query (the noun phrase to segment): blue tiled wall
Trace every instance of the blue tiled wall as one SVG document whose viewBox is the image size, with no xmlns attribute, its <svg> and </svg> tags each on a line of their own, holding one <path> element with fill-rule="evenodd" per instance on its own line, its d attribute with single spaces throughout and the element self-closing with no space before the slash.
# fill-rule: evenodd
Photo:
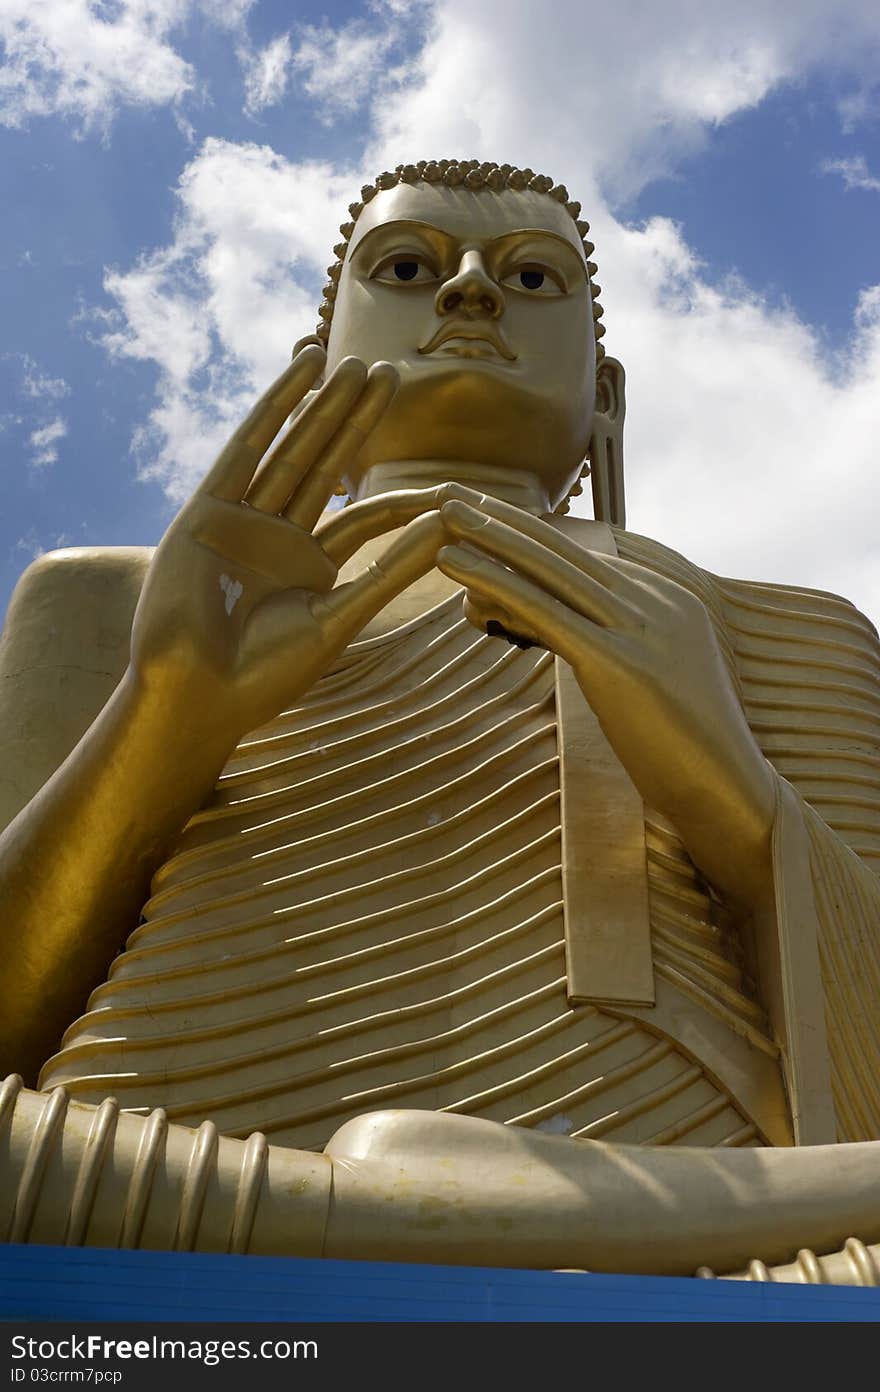
<svg viewBox="0 0 880 1392">
<path fill-rule="evenodd" d="M 745 1283 L 430 1266 L 21 1246 L 0 1247 L 0 1318 L 11 1319 L 101 1320 L 386 1321 L 880 1321 L 880 1290 Z"/>
</svg>

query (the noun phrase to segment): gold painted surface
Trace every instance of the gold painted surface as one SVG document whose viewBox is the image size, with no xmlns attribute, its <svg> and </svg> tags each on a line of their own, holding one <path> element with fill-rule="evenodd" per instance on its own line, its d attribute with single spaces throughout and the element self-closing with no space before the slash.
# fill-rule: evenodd
<svg viewBox="0 0 880 1392">
<path fill-rule="evenodd" d="M 658 543 L 627 533 L 616 533 L 621 555 L 658 567 L 698 592 L 712 613 L 740 691 L 749 722 L 764 753 L 787 784 L 797 792 L 808 843 L 809 883 L 798 886 L 816 925 L 825 1024 L 838 1139 L 849 1142 L 880 1137 L 880 941 L 880 821 L 875 814 L 880 805 L 880 643 L 873 625 L 846 600 L 824 592 L 712 578 Z"/>
<path fill-rule="evenodd" d="M 564 837 L 562 851 L 568 993 L 571 1001 L 654 1005 L 655 993 L 651 949 L 650 915 L 644 803 L 616 756 L 591 709 L 584 702 L 571 668 L 561 659 L 557 660 L 556 687 L 560 742 L 560 774 Z"/>
<path fill-rule="evenodd" d="M 156 875 L 142 924 L 40 1078 L 45 1089 L 62 1084 L 79 1100 L 95 1102 L 112 1093 L 128 1111 L 162 1106 L 170 1119 L 191 1126 L 208 1117 L 225 1135 L 243 1136 L 258 1128 L 276 1143 L 318 1149 L 343 1122 L 373 1107 L 401 1106 L 459 1112 L 577 1135 L 666 1144 L 755 1144 L 757 1125 L 671 1041 L 630 1020 L 568 1002 L 564 948 L 559 779 L 552 656 L 487 639 L 466 622 L 456 595 L 419 622 L 355 645 L 301 707 L 281 715 L 238 747 L 209 805 L 190 822 L 174 855 Z M 680 902 L 681 937 L 702 935 L 704 946 L 679 949 L 680 971 L 761 1030 L 761 1010 L 742 992 L 742 973 L 713 946 L 718 934 L 699 918 L 709 904 L 679 847 L 675 875 L 656 852 L 653 872 L 659 932 L 669 942 L 670 903 Z"/>
<path fill-rule="evenodd" d="M 841 1284 L 868 1287 L 880 1287 L 880 1244 L 867 1244 L 856 1238 L 849 1238 L 839 1251 L 821 1255 L 808 1248 L 801 1248 L 794 1262 L 769 1267 L 761 1259 L 753 1259 L 743 1271 L 726 1275 L 722 1279 L 793 1284 Z M 708 1267 L 704 1266 L 697 1269 L 696 1276 L 712 1279 L 716 1274 Z"/>
</svg>

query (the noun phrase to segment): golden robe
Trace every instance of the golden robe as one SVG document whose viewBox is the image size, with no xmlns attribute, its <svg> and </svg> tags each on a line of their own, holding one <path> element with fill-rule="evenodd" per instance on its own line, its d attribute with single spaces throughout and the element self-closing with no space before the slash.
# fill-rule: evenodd
<svg viewBox="0 0 880 1392">
<path fill-rule="evenodd" d="M 820 592 L 717 579 L 647 539 L 617 531 L 618 552 L 693 589 L 706 604 L 756 740 L 781 777 L 775 834 L 776 912 L 771 926 L 739 923 L 701 880 L 672 826 L 638 802 L 635 836 L 632 789 L 562 664 L 535 650 L 521 652 L 470 627 L 456 596 L 387 634 L 355 642 L 305 700 L 241 742 L 205 808 L 193 818 L 155 881 L 141 923 L 40 1077 L 44 1089 L 62 1082 L 77 1101 L 97 1102 L 111 1094 L 129 1111 L 163 1107 L 171 1120 L 194 1126 L 207 1118 L 232 1137 L 259 1129 L 275 1144 L 317 1149 L 349 1117 L 387 1106 L 444 1109 L 580 1136 L 660 1144 L 743 1145 L 880 1138 L 880 674 L 880 647 L 873 627 L 846 601 Z M 770 933 L 777 962 L 778 1002 L 772 1006 L 758 974 L 755 933 Z M 614 919 L 615 874 L 625 904 Z M 628 826 L 615 843 L 617 810 Z"/>
</svg>

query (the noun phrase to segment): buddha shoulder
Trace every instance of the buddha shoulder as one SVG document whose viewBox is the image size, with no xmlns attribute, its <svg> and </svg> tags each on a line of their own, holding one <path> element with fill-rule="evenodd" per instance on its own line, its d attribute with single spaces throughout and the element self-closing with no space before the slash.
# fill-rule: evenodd
<svg viewBox="0 0 880 1392">
<path fill-rule="evenodd" d="M 849 630 L 848 641 L 854 636 L 860 646 L 875 662 L 880 656 L 880 646 L 876 625 L 852 600 L 836 592 L 801 585 L 726 577 L 703 568 L 675 550 L 647 536 L 613 527 L 614 543 L 618 556 L 674 580 L 700 597 L 714 616 L 733 623 L 737 628 L 772 638 L 820 637 L 821 631 L 816 624 L 830 626 L 828 630 Z"/>
<path fill-rule="evenodd" d="M 11 601 L 0 641 L 0 827 L 6 825 L 54 772 L 98 714 L 123 674 L 127 665 L 132 618 L 153 549 L 144 547 L 74 548 L 46 553 L 31 564 L 20 579 Z"/>
</svg>

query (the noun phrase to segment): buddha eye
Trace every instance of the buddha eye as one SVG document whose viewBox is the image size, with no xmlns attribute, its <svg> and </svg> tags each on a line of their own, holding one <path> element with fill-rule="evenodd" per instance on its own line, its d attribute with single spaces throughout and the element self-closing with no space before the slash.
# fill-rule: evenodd
<svg viewBox="0 0 880 1392">
<path fill-rule="evenodd" d="M 424 260 L 413 255 L 399 255 L 385 262 L 373 273 L 372 278 L 387 284 L 405 284 L 430 282 L 437 279 L 435 272 Z"/>
<path fill-rule="evenodd" d="M 525 292 L 533 296 L 558 297 L 566 293 L 565 286 L 557 276 L 549 268 L 535 265 L 526 265 L 509 272 L 501 282 L 506 287 Z"/>
</svg>

